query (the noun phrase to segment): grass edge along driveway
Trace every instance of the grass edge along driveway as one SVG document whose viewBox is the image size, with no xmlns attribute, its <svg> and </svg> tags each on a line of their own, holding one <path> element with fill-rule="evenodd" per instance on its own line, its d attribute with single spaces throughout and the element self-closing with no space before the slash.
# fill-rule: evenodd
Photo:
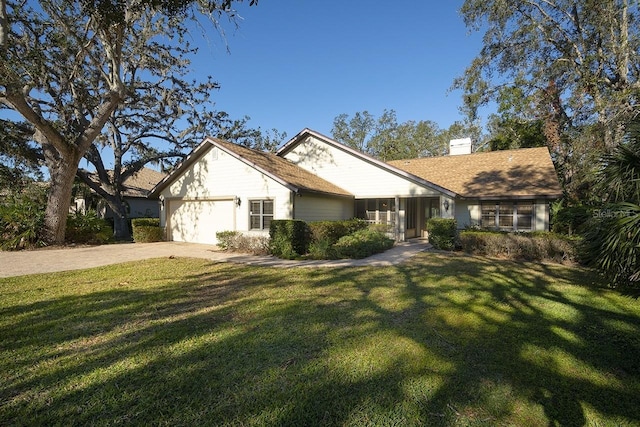
<svg viewBox="0 0 640 427">
<path fill-rule="evenodd" d="M 637 425 L 640 421 L 640 369 L 636 359 L 640 351 L 640 305 L 636 300 L 598 286 L 591 271 L 559 265 L 519 263 L 455 254 L 424 253 L 395 268 L 277 269 L 213 263 L 194 259 L 157 259 L 78 271 L 0 279 L 0 425 L 110 425 L 117 424 L 160 425 L 492 425 Z"/>
</svg>

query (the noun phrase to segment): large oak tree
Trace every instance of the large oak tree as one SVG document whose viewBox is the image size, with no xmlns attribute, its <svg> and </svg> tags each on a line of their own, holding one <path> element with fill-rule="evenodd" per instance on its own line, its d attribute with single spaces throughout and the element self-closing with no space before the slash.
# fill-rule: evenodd
<svg viewBox="0 0 640 427">
<path fill-rule="evenodd" d="M 121 125 L 138 101 L 151 95 L 179 89 L 193 51 L 188 41 L 188 23 L 208 21 L 216 31 L 221 18 L 228 17 L 233 19 L 232 0 L 130 0 L 114 2 L 107 0 L 62 0 L 22 1 L 0 0 L 0 104 L 18 112 L 34 129 L 33 139 L 41 146 L 51 182 L 45 216 L 45 241 L 62 244 L 73 184 L 80 160 L 84 157 L 100 162 L 96 155 L 106 124 Z M 124 126 L 110 137 L 116 137 L 132 128 Z M 140 152 L 140 159 L 149 160 L 151 154 Z M 193 84 L 204 90 L 211 82 Z M 256 4 L 258 0 L 250 0 L 250 4 Z"/>
<path fill-rule="evenodd" d="M 594 123 L 601 124 L 608 146 L 620 141 L 624 134 L 621 125 L 628 122 L 636 111 L 640 86 L 640 36 L 639 7 L 636 1 L 621 0 L 466 0 L 461 11 L 468 27 L 484 31 L 483 48 L 456 84 L 466 92 L 465 100 L 472 109 L 499 96 L 501 88 L 516 85 L 525 96 L 536 95 L 551 112 L 575 125 Z"/>
<path fill-rule="evenodd" d="M 549 145 L 566 188 L 578 198 L 586 192 L 580 191 L 581 179 L 577 178 L 583 168 L 593 163 L 598 152 L 610 151 L 619 144 L 625 134 L 625 125 L 637 114 L 640 91 L 640 28 L 638 2 L 627 0 L 465 0 L 461 12 L 468 28 L 484 32 L 483 47 L 462 76 L 455 81 L 454 87 L 464 90 L 465 109 L 473 117 L 478 107 L 493 101 L 500 103 L 501 98 L 515 89 L 521 94 L 520 103 L 535 107 L 535 114 L 530 122 L 542 121 L 544 135 Z"/>
</svg>

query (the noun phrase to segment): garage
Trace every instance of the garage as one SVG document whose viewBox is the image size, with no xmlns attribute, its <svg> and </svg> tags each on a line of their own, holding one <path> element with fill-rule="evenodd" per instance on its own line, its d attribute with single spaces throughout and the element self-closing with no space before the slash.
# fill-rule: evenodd
<svg viewBox="0 0 640 427">
<path fill-rule="evenodd" d="M 169 240 L 175 241 L 213 244 L 217 244 L 216 233 L 222 231 L 235 230 L 235 212 L 233 199 L 225 199 L 223 200 L 170 200 L 168 208 L 167 232 Z"/>
</svg>

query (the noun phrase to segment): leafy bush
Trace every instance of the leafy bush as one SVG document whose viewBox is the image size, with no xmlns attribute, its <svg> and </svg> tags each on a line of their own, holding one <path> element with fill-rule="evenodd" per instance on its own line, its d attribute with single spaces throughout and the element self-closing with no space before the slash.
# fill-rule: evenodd
<svg viewBox="0 0 640 427">
<path fill-rule="evenodd" d="M 367 257 L 384 251 L 393 247 L 394 243 L 393 239 L 388 238 L 384 233 L 371 229 L 359 230 L 349 235 L 343 237 L 338 240 L 334 246 L 336 254 L 339 258 L 353 258 L 358 259 Z"/>
<path fill-rule="evenodd" d="M 108 221 L 98 217 L 96 211 L 90 210 L 84 214 L 78 213 L 69 215 L 67 220 L 66 235 L 65 235 L 67 242 L 97 244 L 103 244 L 113 239 L 113 230 Z"/>
<path fill-rule="evenodd" d="M 562 202 L 552 205 L 552 232 L 571 235 L 575 233 L 582 233 L 585 229 L 585 225 L 592 215 L 589 207 L 583 205 L 569 206 L 562 206 Z"/>
<path fill-rule="evenodd" d="M 224 231 L 215 233 L 218 241 L 217 245 L 220 249 L 237 252 L 248 253 L 255 255 L 265 255 L 269 253 L 269 238 L 261 235 L 245 235 L 236 231 Z"/>
<path fill-rule="evenodd" d="M 342 237 L 353 233 L 359 230 L 365 229 L 369 226 L 365 220 L 355 218 L 350 220 L 328 221 L 315 221 L 308 224 L 310 230 L 311 242 L 319 242 L 326 241 L 330 245 L 334 244 Z"/>
<path fill-rule="evenodd" d="M 41 246 L 45 245 L 41 238 L 44 225 L 44 208 L 46 205 L 46 192 L 44 188 L 32 184 L 19 193 L 6 196 L 0 203 L 0 249 L 5 250 L 16 250 Z"/>
<path fill-rule="evenodd" d="M 457 229 L 456 219 L 432 218 L 427 221 L 426 227 L 429 234 L 429 241 L 433 246 L 434 248 L 444 250 L 451 250 L 455 249 Z"/>
<path fill-rule="evenodd" d="M 513 233 L 493 231 L 480 231 L 464 230 L 459 233 L 459 242 L 464 251 L 472 254 L 479 255 L 502 257 L 521 260 L 536 261 L 572 262 L 577 261 L 577 251 L 578 239 L 550 232 L 518 233 Z"/>
<path fill-rule="evenodd" d="M 273 220 L 270 225 L 269 236 L 269 250 L 272 255 L 286 259 L 293 259 L 301 256 L 305 254 L 309 245 L 310 235 L 308 226 L 304 221 L 298 220 Z"/>
<path fill-rule="evenodd" d="M 338 256 L 334 247 L 334 244 L 332 244 L 330 239 L 325 238 L 318 240 L 313 240 L 309 245 L 308 254 L 308 258 L 321 260 L 322 259 L 337 259 Z"/>
<path fill-rule="evenodd" d="M 158 242 L 163 240 L 164 236 L 164 230 L 160 226 L 160 222 L 159 218 L 134 218 L 132 221 L 133 239 L 135 242 L 142 243 Z"/>
</svg>

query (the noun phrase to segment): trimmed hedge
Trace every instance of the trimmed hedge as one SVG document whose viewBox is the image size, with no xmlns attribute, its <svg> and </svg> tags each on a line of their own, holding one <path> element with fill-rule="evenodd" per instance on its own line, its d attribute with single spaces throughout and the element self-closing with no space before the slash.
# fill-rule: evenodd
<svg viewBox="0 0 640 427">
<path fill-rule="evenodd" d="M 160 226 L 160 222 L 159 218 L 134 218 L 131 222 L 132 224 L 133 240 L 138 243 L 146 243 L 162 241 L 164 237 L 164 230 Z"/>
<path fill-rule="evenodd" d="M 334 246 L 338 258 L 351 258 L 356 259 L 365 258 L 374 254 L 386 251 L 394 246 L 394 240 L 389 238 L 382 232 L 371 229 L 364 229 L 355 232 L 339 239 Z"/>
<path fill-rule="evenodd" d="M 455 219 L 437 218 L 432 218 L 427 221 L 426 227 L 429 234 L 429 241 L 433 246 L 434 248 L 444 250 L 454 250 L 456 245 L 457 224 Z"/>
<path fill-rule="evenodd" d="M 548 232 L 514 233 L 491 231 L 484 231 L 466 230 L 459 233 L 459 241 L 463 251 L 476 255 L 493 256 L 519 260 L 532 261 L 577 262 L 578 258 L 577 251 L 578 239 Z"/>
<path fill-rule="evenodd" d="M 286 259 L 294 259 L 306 254 L 310 239 L 310 234 L 308 224 L 301 220 L 272 220 L 270 226 L 269 235 L 270 239 L 269 244 L 269 250 L 272 255 Z"/>
</svg>

